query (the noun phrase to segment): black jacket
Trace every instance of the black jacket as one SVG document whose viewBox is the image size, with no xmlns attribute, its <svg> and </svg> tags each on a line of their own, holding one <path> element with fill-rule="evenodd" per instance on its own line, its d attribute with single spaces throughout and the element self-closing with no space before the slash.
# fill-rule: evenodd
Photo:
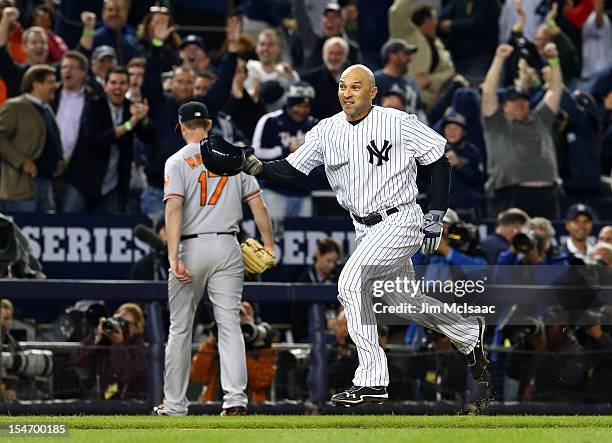
<svg viewBox="0 0 612 443">
<path fill-rule="evenodd" d="M 101 188 L 106 172 L 111 152 L 111 146 L 116 143 L 120 149 L 118 190 L 124 194 L 128 192 L 130 179 L 131 165 L 133 154 L 133 131 L 128 132 L 118 139 L 115 139 L 115 127 L 113 123 L 106 94 L 91 100 L 86 104 L 77 143 L 65 173 L 65 179 L 87 197 L 92 198 L 97 198 L 101 196 Z M 150 139 L 148 125 L 138 124 L 134 129 L 142 139 Z M 131 116 L 129 109 L 129 101 L 125 100 L 123 107 L 123 121 L 129 120 Z"/>
<path fill-rule="evenodd" d="M 325 65 L 322 65 L 317 68 L 307 73 L 303 76 L 303 80 L 312 85 L 316 92 L 312 105 L 311 115 L 320 120 L 334 115 L 342 110 L 338 97 L 338 83 L 335 78 Z"/>
<path fill-rule="evenodd" d="M 85 106 L 83 110 L 84 112 L 87 108 L 87 106 L 90 101 L 99 95 L 86 83 L 84 84 L 85 102 Z M 63 87 L 57 89 L 53 98 L 49 103 L 49 104 L 53 111 L 56 116 L 58 111 L 61 94 Z M 83 116 L 82 114 L 81 120 Z"/>
<path fill-rule="evenodd" d="M 5 46 L 0 47 L 0 78 L 5 81 L 7 91 L 7 98 L 17 97 L 21 92 L 21 84 L 24 73 L 31 66 L 29 65 L 15 62 L 10 56 Z"/>
</svg>

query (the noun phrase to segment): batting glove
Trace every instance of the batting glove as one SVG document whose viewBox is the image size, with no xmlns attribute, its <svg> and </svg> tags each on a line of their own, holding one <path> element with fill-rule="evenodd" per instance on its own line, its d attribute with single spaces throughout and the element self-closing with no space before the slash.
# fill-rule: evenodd
<svg viewBox="0 0 612 443">
<path fill-rule="evenodd" d="M 424 217 L 424 221 L 422 230 L 424 237 L 422 247 L 423 252 L 427 254 L 434 254 L 440 245 L 443 228 L 442 220 L 445 213 L 444 211 L 432 210 L 427 213 Z"/>
<path fill-rule="evenodd" d="M 257 159 L 257 158 L 250 150 L 246 150 L 245 155 L 245 159 L 243 164 L 242 169 L 246 174 L 255 176 L 259 174 L 263 169 L 263 165 L 261 161 Z"/>
</svg>

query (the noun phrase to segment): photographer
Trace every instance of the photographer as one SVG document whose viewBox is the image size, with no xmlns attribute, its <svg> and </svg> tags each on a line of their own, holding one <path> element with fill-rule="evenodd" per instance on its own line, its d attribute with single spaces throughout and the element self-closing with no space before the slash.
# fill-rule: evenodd
<svg viewBox="0 0 612 443">
<path fill-rule="evenodd" d="M 12 321 L 14 309 L 12 303 L 6 299 L 2 299 L 0 302 L 0 311 L 1 329 L 0 342 L 2 346 L 2 352 L 12 352 L 20 350 L 20 348 L 16 340 L 11 336 L 9 331 Z M 17 399 L 17 393 L 14 384 L 7 380 L 4 365 L 0 365 L 0 401 L 13 401 Z"/>
<path fill-rule="evenodd" d="M 150 246 L 151 250 L 148 254 L 135 263 L 130 271 L 129 280 L 143 280 L 166 281 L 168 277 L 168 270 L 170 266 L 168 259 L 165 220 L 162 216 L 157 223 L 154 231 L 143 225 L 137 225 L 134 229 L 135 237 Z"/>
<path fill-rule="evenodd" d="M 496 346 L 509 345 L 510 352 L 498 353 L 491 353 L 491 361 L 503 371 L 503 377 L 501 381 L 503 385 L 503 401 L 519 401 L 523 392 L 530 382 L 534 375 L 535 352 L 544 349 L 546 341 L 545 327 L 541 317 L 526 317 L 521 320 L 522 325 L 506 326 L 502 328 L 496 327 L 492 344 Z M 503 317 L 508 315 L 507 311 L 497 323 L 504 323 Z"/>
<path fill-rule="evenodd" d="M 82 341 L 80 347 L 77 351 L 75 361 L 76 366 L 90 371 L 90 378 L 95 382 L 91 391 L 94 398 L 109 400 L 143 399 L 146 394 L 146 374 L 145 321 L 143 312 L 139 306 L 133 303 L 125 303 L 116 310 L 114 316 L 110 318 L 101 317 L 95 332 Z"/>
<path fill-rule="evenodd" d="M 307 269 L 298 277 L 297 282 L 320 284 L 336 284 L 339 274 L 337 268 L 339 258 L 341 254 L 340 247 L 336 241 L 331 238 L 328 238 L 317 241 L 317 249 L 314 259 L 314 264 Z M 290 307 L 293 341 L 296 343 L 305 343 L 309 341 L 308 330 L 308 314 L 310 303 L 293 302 Z M 327 307 L 333 309 L 332 315 L 336 313 L 334 305 Z"/>
<path fill-rule="evenodd" d="M 523 210 L 516 208 L 511 208 L 497 214 L 496 227 L 495 232 L 490 235 L 482 241 L 480 245 L 486 258 L 488 264 L 496 264 L 499 256 L 502 252 L 507 250 L 512 240 L 516 234 L 520 232 L 529 219 L 528 214 Z"/>
<path fill-rule="evenodd" d="M 609 403 L 612 399 L 612 385 L 610 381 L 612 378 L 612 339 L 608 333 L 602 329 L 602 312 L 592 311 L 589 313 L 592 319 L 592 324 L 587 326 L 577 328 L 576 333 L 577 338 L 587 352 L 591 352 L 590 364 L 588 371 L 587 394 L 587 401 L 593 403 Z"/>
<path fill-rule="evenodd" d="M 551 223 L 548 219 L 541 217 L 537 217 L 532 219 L 528 222 L 524 231 L 516 234 L 511 241 L 510 248 L 506 251 L 500 254 L 497 261 L 497 265 L 568 265 L 568 255 L 554 244 L 555 231 Z"/>
<path fill-rule="evenodd" d="M 247 393 L 250 403 L 255 404 L 269 399 L 270 390 L 276 374 L 278 358 L 278 353 L 271 345 L 274 333 L 269 324 L 256 319 L 253 307 L 250 303 L 243 301 L 240 305 L 240 321 L 246 348 L 248 382 Z M 201 344 L 193 358 L 190 373 L 190 377 L 193 382 L 201 384 L 203 388 L 200 400 L 204 402 L 218 400 L 221 395 L 219 383 L 219 373 L 217 339 L 217 329 L 215 324 L 208 339 Z"/>
<path fill-rule="evenodd" d="M 22 400 L 39 400 L 46 397 L 39 387 L 46 391 L 44 386 L 37 384 L 37 380 L 46 381 L 37 377 L 48 377 L 52 374 L 53 368 L 52 354 L 48 351 L 36 350 L 24 351 L 14 337 L 9 333 L 13 319 L 14 307 L 8 299 L 1 299 L 0 304 L 0 314 L 1 324 L 0 341 L 2 354 L 0 360 L 0 402 Z"/>
<path fill-rule="evenodd" d="M 467 371 L 462 354 L 454 348 L 449 338 L 425 327 L 424 330 L 425 335 L 417 351 L 420 355 L 417 363 L 410 366 L 411 389 L 417 395 L 416 400 L 435 401 L 445 400 L 452 401 L 465 401 L 467 386 Z"/>
<path fill-rule="evenodd" d="M 589 357 L 584 351 L 584 347 L 577 340 L 574 329 L 560 321 L 553 307 L 545 317 L 546 328 L 546 336 L 545 341 L 541 343 L 537 350 L 542 351 L 534 356 L 535 370 L 533 392 L 527 390 L 524 394 L 524 400 L 578 403 L 584 400 L 588 377 Z"/>
<path fill-rule="evenodd" d="M 436 253 L 432 255 L 426 255 L 419 251 L 412 258 L 413 265 L 428 265 L 424 277 L 427 281 L 446 281 L 450 279 L 463 279 L 471 271 L 476 271 L 487 265 L 486 259 L 480 255 L 479 236 L 476 226 L 466 223 L 462 223 L 454 209 L 448 209 L 443 218 L 443 233 L 439 247 Z"/>
</svg>

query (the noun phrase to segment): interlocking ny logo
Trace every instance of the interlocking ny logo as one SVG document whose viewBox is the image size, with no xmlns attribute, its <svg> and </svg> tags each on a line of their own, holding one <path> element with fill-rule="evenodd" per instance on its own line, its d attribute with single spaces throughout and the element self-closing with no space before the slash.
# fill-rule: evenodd
<svg viewBox="0 0 612 443">
<path fill-rule="evenodd" d="M 389 160 L 389 152 L 392 146 L 388 140 L 384 140 L 384 144 L 380 151 L 376 145 L 374 140 L 371 140 L 367 148 L 369 155 L 369 159 L 368 161 L 372 164 L 374 164 L 374 156 L 378 159 L 376 166 L 381 166 L 385 162 Z"/>
</svg>

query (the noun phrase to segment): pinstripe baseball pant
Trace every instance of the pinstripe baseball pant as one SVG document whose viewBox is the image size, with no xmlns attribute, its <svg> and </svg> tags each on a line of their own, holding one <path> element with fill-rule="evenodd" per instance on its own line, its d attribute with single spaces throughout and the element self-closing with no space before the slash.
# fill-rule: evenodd
<svg viewBox="0 0 612 443">
<path fill-rule="evenodd" d="M 394 279 L 399 276 L 415 277 L 410 257 L 420 248 L 421 240 L 422 213 L 419 207 L 414 203 L 401 208 L 399 212 L 386 217 L 378 224 L 368 227 L 355 222 L 357 247 L 348 260 L 340 276 L 338 284 L 339 293 L 338 298 L 345 311 L 349 334 L 358 349 L 359 365 L 352 380 L 355 386 L 387 386 L 389 382 L 388 368 L 384 350 L 379 346 L 376 320 L 372 304 L 371 291 L 364 295 L 361 284 L 376 279 Z M 407 320 L 417 322 L 447 336 L 461 352 L 468 353 L 476 346 L 479 331 L 477 319 L 473 317 L 465 318 L 455 313 L 445 313 L 443 309 L 441 314 L 424 313 L 400 314 Z M 385 294 L 382 298 L 388 305 L 399 305 L 403 303 L 418 304 L 420 312 L 421 303 L 427 303 L 431 306 L 442 306 L 441 302 L 431 297 L 419 294 L 412 299 L 408 294 L 395 292 Z"/>
</svg>

